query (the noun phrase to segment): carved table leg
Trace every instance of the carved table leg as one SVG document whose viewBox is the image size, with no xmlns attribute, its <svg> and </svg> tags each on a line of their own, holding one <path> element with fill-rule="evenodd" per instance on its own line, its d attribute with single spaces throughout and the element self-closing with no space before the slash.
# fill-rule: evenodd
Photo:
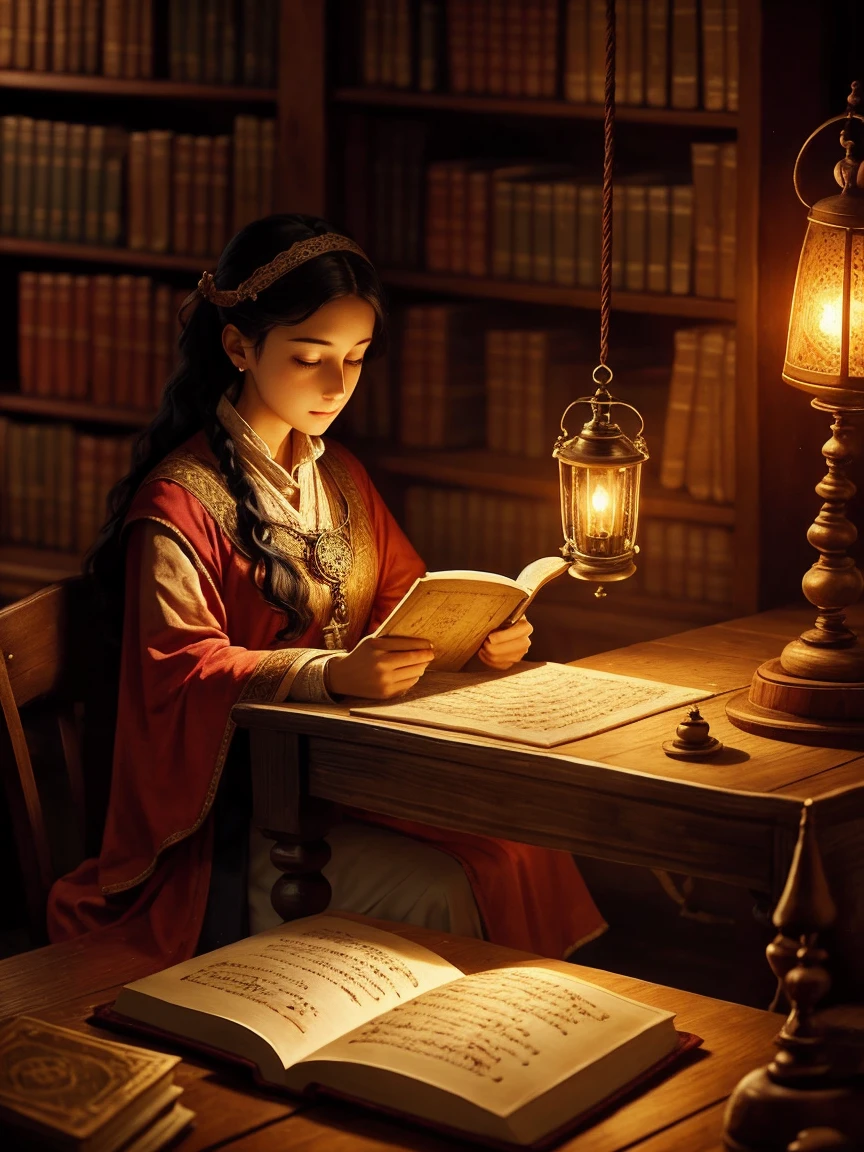
<svg viewBox="0 0 864 1152">
<path fill-rule="evenodd" d="M 264 729 L 251 729 L 250 739 L 253 798 L 253 821 L 263 834 L 275 841 L 270 854 L 271 861 L 283 874 L 274 884 L 271 893 L 272 906 L 284 921 L 323 912 L 330 902 L 331 888 L 322 871 L 330 857 L 330 848 L 324 837 L 334 821 L 334 805 L 309 797 L 306 786 L 307 740 L 295 734 Z"/>
</svg>

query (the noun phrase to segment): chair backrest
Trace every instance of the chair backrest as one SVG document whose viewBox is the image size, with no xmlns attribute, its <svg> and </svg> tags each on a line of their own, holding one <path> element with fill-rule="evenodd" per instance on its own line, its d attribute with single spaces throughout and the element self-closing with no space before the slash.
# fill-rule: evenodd
<svg viewBox="0 0 864 1152">
<path fill-rule="evenodd" d="M 45 588 L 0 610 L 0 778 L 6 794 L 23 879 L 31 938 L 38 944 L 45 940 L 45 908 L 48 892 L 56 877 L 99 849 L 110 782 L 119 667 L 117 655 L 105 641 L 91 580 L 75 577 Z"/>
</svg>

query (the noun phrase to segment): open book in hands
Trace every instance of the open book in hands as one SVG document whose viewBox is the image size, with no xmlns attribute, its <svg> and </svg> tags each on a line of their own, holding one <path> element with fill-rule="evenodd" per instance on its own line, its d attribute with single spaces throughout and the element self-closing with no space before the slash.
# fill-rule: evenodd
<svg viewBox="0 0 864 1152">
<path fill-rule="evenodd" d="M 427 668 L 434 671 L 459 671 L 480 648 L 491 631 L 515 622 L 522 617 L 541 588 L 569 568 L 570 562 L 559 557 L 541 557 L 525 567 L 515 580 L 498 574 L 465 570 L 459 570 L 428 573 L 417 580 L 374 633 L 376 637 L 408 637 L 430 641 L 436 654 Z"/>
<path fill-rule="evenodd" d="M 698 1040 L 675 1032 L 672 1013 L 639 1003 L 578 978 L 564 961 L 532 961 L 469 975 L 416 943 L 366 924 L 325 914 L 288 923 L 136 981 L 122 989 L 109 1019 L 133 1022 L 253 1064 L 261 1080 L 297 1091 L 317 1090 L 346 1097 L 481 1140 L 527 1147 L 548 1146 L 553 1135 Z"/>
</svg>

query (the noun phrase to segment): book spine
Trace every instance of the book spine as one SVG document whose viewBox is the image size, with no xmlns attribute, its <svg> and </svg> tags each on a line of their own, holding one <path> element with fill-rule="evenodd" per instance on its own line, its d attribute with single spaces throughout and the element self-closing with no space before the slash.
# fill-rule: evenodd
<svg viewBox="0 0 864 1152">
<path fill-rule="evenodd" d="M 13 63 L 13 0 L 0 0 L 0 69 L 12 69 Z"/>
<path fill-rule="evenodd" d="M 18 117 L 18 124 L 16 158 L 15 231 L 18 236 L 26 237 L 31 235 L 31 221 L 33 182 L 35 124 L 33 119 L 28 117 Z"/>
<path fill-rule="evenodd" d="M 615 77 L 617 97 L 623 105 L 629 102 L 629 80 L 630 58 L 631 52 L 629 42 L 629 16 L 630 0 L 616 0 L 615 11 L 615 26 L 616 40 Z M 604 60 L 604 93 L 605 91 L 605 58 Z M 604 58 L 605 56 L 605 37 L 604 39 Z"/>
<path fill-rule="evenodd" d="M 441 0 L 420 0 L 418 20 L 417 87 L 422 92 L 436 91 L 440 88 L 441 68 L 440 52 L 442 9 Z"/>
<path fill-rule="evenodd" d="M 15 231 L 16 215 L 17 169 L 18 117 L 5 115 L 0 122 L 0 185 L 0 231 L 7 236 Z"/>
<path fill-rule="evenodd" d="M 186 81 L 186 56 L 185 52 L 186 14 L 183 5 L 177 0 L 173 0 L 168 6 L 168 59 L 169 77 L 176 81 Z"/>
<path fill-rule="evenodd" d="M 512 227 L 513 243 L 513 278 L 519 280 L 530 280 L 532 275 L 533 207 L 533 185 L 531 180 L 516 180 L 513 185 L 513 223 Z"/>
<path fill-rule="evenodd" d="M 446 394 L 447 387 L 448 333 L 449 309 L 443 306 L 432 306 L 426 309 L 426 350 L 427 362 L 425 412 L 425 431 L 424 442 L 427 447 L 440 448 L 448 445 L 447 411 Z"/>
<path fill-rule="evenodd" d="M 212 170 L 210 236 L 207 252 L 213 255 L 220 254 L 228 239 L 228 188 L 231 146 L 231 140 L 228 135 L 214 137 L 212 144 Z"/>
<path fill-rule="evenodd" d="M 489 0 L 488 5 L 487 30 L 487 52 L 486 91 L 493 95 L 503 95 L 505 91 L 506 56 L 505 52 L 506 6 L 505 0 Z"/>
<path fill-rule="evenodd" d="M 37 280 L 36 337 L 35 352 L 35 395 L 47 397 L 52 396 L 53 386 L 53 340 L 55 329 L 55 278 L 53 273 L 38 273 Z"/>
<path fill-rule="evenodd" d="M 35 360 L 36 356 L 37 324 L 37 273 L 22 270 L 18 279 L 19 316 L 18 337 L 18 374 L 21 393 L 32 394 L 36 392 Z"/>
<path fill-rule="evenodd" d="M 121 49 L 121 71 L 124 78 L 129 79 L 136 79 L 140 74 L 139 68 L 140 64 L 139 58 L 142 11 L 142 0 L 124 0 L 124 6 Z"/>
<path fill-rule="evenodd" d="M 362 81 L 365 86 L 374 87 L 380 84 L 381 74 L 380 58 L 381 42 L 380 36 L 381 28 L 381 15 L 383 0 L 365 0 L 364 7 L 362 61 Z"/>
<path fill-rule="evenodd" d="M 429 271 L 449 271 L 449 226 L 450 202 L 449 198 L 450 178 L 449 174 L 450 166 L 447 162 L 438 162 L 430 165 L 427 171 L 426 257 L 426 266 Z"/>
<path fill-rule="evenodd" d="M 128 247 L 134 250 L 146 250 L 150 247 L 148 226 L 149 160 L 148 134 L 144 132 L 132 132 L 129 137 L 127 211 Z"/>
<path fill-rule="evenodd" d="M 725 71 L 725 106 L 728 111 L 737 112 L 739 108 L 739 4 L 740 0 L 724 0 Z"/>
<path fill-rule="evenodd" d="M 694 196 L 694 232 L 695 250 L 694 289 L 696 296 L 717 297 L 718 289 L 719 238 L 718 233 L 718 200 L 720 169 L 720 145 L 694 142 L 691 146 Z"/>
<path fill-rule="evenodd" d="M 718 402 L 724 349 L 724 334 L 722 329 L 706 328 L 698 333 L 696 377 L 685 471 L 685 485 L 694 499 L 705 501 L 713 499 L 714 480 L 717 471 L 718 444 L 720 431 L 718 422 L 719 408 Z"/>
<path fill-rule="evenodd" d="M 149 251 L 157 252 L 168 252 L 171 247 L 170 224 L 171 152 L 173 132 L 161 130 L 151 130 L 148 134 L 148 214 Z"/>
<path fill-rule="evenodd" d="M 52 124 L 51 140 L 49 150 L 48 237 L 55 240 L 65 239 L 66 227 L 66 200 L 69 130 L 71 126 L 63 121 L 57 121 Z"/>
<path fill-rule="evenodd" d="M 552 185 L 548 182 L 542 181 L 533 184 L 532 206 L 531 269 L 531 277 L 534 281 L 547 284 L 552 282 L 553 231 Z"/>
<path fill-rule="evenodd" d="M 145 411 L 150 409 L 150 395 L 152 371 L 152 324 L 151 309 L 152 285 L 149 277 L 131 277 L 131 319 L 130 346 L 131 368 L 129 376 L 129 401 L 134 408 Z"/>
<path fill-rule="evenodd" d="M 73 550 L 74 544 L 75 449 L 73 429 L 68 424 L 55 425 L 55 445 L 56 467 L 55 475 L 56 491 L 56 498 L 53 502 L 55 509 L 55 546 L 60 550 L 69 552 Z"/>
<path fill-rule="evenodd" d="M 480 277 L 489 276 L 489 216 L 490 182 L 488 170 L 476 170 L 468 173 L 467 184 L 467 270 L 469 275 Z"/>
<path fill-rule="evenodd" d="M 54 0 L 51 9 L 51 71 L 55 73 L 64 73 L 69 71 L 68 46 L 68 25 L 69 13 L 66 0 Z"/>
<path fill-rule="evenodd" d="M 485 354 L 486 420 L 486 446 L 489 450 L 499 452 L 505 450 L 506 410 L 505 399 L 505 388 L 507 365 L 505 344 L 506 334 L 503 330 L 487 329 L 484 342 Z"/>
<path fill-rule="evenodd" d="M 467 270 L 467 171 L 463 164 L 455 163 L 449 166 L 448 189 L 449 193 L 448 232 L 448 270 L 463 275 Z"/>
<path fill-rule="evenodd" d="M 104 158 L 103 177 L 102 228 L 101 241 L 108 246 L 118 246 L 121 242 L 123 234 L 123 225 L 121 216 L 123 201 L 123 167 L 128 148 L 127 134 L 120 129 L 109 129 L 106 135 L 106 146 Z"/>
<path fill-rule="evenodd" d="M 564 100 L 576 103 L 587 103 L 589 94 L 588 71 L 588 0 L 567 0 L 566 13 L 566 30 L 564 68 Z"/>
<path fill-rule="evenodd" d="M 49 0 L 32 0 L 33 9 L 32 42 L 32 67 L 34 71 L 44 72 L 48 70 L 50 42 L 49 33 Z"/>
<path fill-rule="evenodd" d="M 560 70 L 559 59 L 559 0 L 545 0 L 542 7 L 540 37 L 540 96 L 547 99 L 555 98 L 558 92 L 558 78 Z"/>
<path fill-rule="evenodd" d="M 734 299 L 736 295 L 737 181 L 737 147 L 734 142 L 720 145 L 719 200 L 719 222 L 718 295 L 723 299 Z"/>
<path fill-rule="evenodd" d="M 70 398 L 72 393 L 73 347 L 72 339 L 73 323 L 73 290 L 72 275 L 64 273 L 56 273 L 54 286 L 55 300 L 54 330 L 52 335 L 53 349 L 52 382 L 52 394 L 60 398 Z"/>
<path fill-rule="evenodd" d="M 173 218 L 172 223 L 173 251 L 180 253 L 187 253 L 191 251 L 191 192 L 193 161 L 193 136 L 178 133 L 174 138 L 172 147 L 173 199 Z M 143 232 L 139 232 L 139 238 L 143 238 Z"/>
<path fill-rule="evenodd" d="M 411 87 L 412 79 L 412 58 L 411 15 L 409 7 L 409 0 L 393 0 L 394 8 L 394 33 L 393 37 L 394 51 L 393 80 L 396 87 L 402 89 L 407 89 Z"/>
<path fill-rule="evenodd" d="M 681 185 L 672 187 L 671 198 L 670 248 L 670 272 L 669 289 L 672 294 L 689 294 L 692 288 L 693 270 L 694 192 L 692 185 Z"/>
<path fill-rule="evenodd" d="M 561 286 L 574 286 L 577 282 L 577 220 L 578 188 L 574 182 L 557 182 L 552 185 L 552 281 Z"/>
<path fill-rule="evenodd" d="M 82 69 L 85 74 L 94 75 L 99 71 L 101 42 L 101 3 L 85 1 L 83 7 L 83 32 Z"/>
<path fill-rule="evenodd" d="M 479 94 L 488 92 L 488 32 L 489 10 L 488 0 L 470 0 L 468 6 L 468 45 L 469 91 Z"/>
<path fill-rule="evenodd" d="M 72 324 L 72 341 L 73 349 L 72 360 L 71 395 L 74 399 L 86 399 L 89 395 L 91 370 L 90 359 L 92 338 L 91 323 L 91 277 L 86 275 L 77 275 L 73 281 Z"/>
<path fill-rule="evenodd" d="M 86 131 L 86 153 L 84 215 L 84 238 L 88 243 L 97 244 L 101 241 L 102 225 L 103 193 L 102 181 L 105 153 L 106 129 L 100 125 L 89 125 Z"/>
<path fill-rule="evenodd" d="M 118 78 L 124 75 L 124 51 L 125 41 L 124 0 L 103 0 L 102 45 L 102 74 L 107 77 Z"/>
<path fill-rule="evenodd" d="M 523 392 L 526 373 L 526 344 L 525 333 L 518 329 L 511 329 L 505 336 L 506 371 L 504 395 L 505 418 L 504 439 L 504 451 L 511 455 L 520 456 L 524 454 L 524 413 Z"/>
<path fill-rule="evenodd" d="M 736 402 L 737 385 L 736 366 L 736 333 L 734 328 L 730 328 L 726 333 L 722 373 L 721 428 L 721 469 L 723 498 L 730 503 L 736 499 L 736 455 L 737 451 L 736 418 L 737 407 Z"/>
<path fill-rule="evenodd" d="M 469 44 L 470 30 L 469 26 L 470 10 L 468 0 L 447 0 L 447 27 L 449 70 L 449 87 L 451 92 L 461 94 L 470 91 L 471 79 Z"/>
<path fill-rule="evenodd" d="M 666 293 L 669 287 L 670 261 L 670 229 L 671 211 L 670 188 L 666 186 L 652 186 L 647 189 L 647 264 L 646 287 L 649 292 Z"/>
<path fill-rule="evenodd" d="M 69 124 L 68 133 L 66 168 L 67 177 L 66 192 L 65 239 L 73 241 L 81 241 L 84 231 L 84 211 L 85 163 L 87 130 L 85 124 Z"/>
<path fill-rule="evenodd" d="M 702 104 L 705 109 L 715 111 L 724 109 L 726 101 L 726 80 L 724 6 L 724 0 L 701 0 L 702 82 Z"/>
<path fill-rule="evenodd" d="M 234 84 L 237 79 L 237 17 L 233 0 L 222 0 L 220 19 L 221 34 L 220 43 L 220 70 L 219 81 L 224 84 Z"/>
<path fill-rule="evenodd" d="M 203 0 L 203 28 L 202 79 L 204 83 L 211 84 L 218 83 L 220 74 L 220 51 L 221 47 L 219 21 L 221 10 L 221 0 Z"/>
<path fill-rule="evenodd" d="M 91 397 L 96 405 L 109 406 L 111 402 L 114 373 L 114 329 L 113 316 L 114 278 L 109 275 L 100 274 L 92 277 L 93 292 L 92 299 Z"/>
<path fill-rule="evenodd" d="M 507 96 L 524 96 L 524 70 L 523 63 L 524 41 L 525 6 L 534 0 L 505 0 L 505 70 L 504 91 Z"/>
<path fill-rule="evenodd" d="M 183 41 L 185 50 L 184 79 L 188 81 L 198 83 L 202 78 L 203 32 L 202 9 L 202 0 L 185 0 L 185 25 Z M 255 81 L 248 79 L 244 71 L 248 60 L 253 62 L 251 35 L 248 46 L 244 40 L 243 51 L 244 72 L 243 83 L 250 84 Z M 245 24 L 249 24 L 254 16 L 254 6 L 242 3 L 241 8 Z"/>
<path fill-rule="evenodd" d="M 191 202 L 191 251 L 198 255 L 209 255 L 211 219 L 212 138 L 208 136 L 195 136 L 193 144 L 192 187 Z"/>
<path fill-rule="evenodd" d="M 382 0 L 380 23 L 380 83 L 384 86 L 392 86 L 394 82 L 395 70 L 395 0 Z"/>
<path fill-rule="evenodd" d="M 640 292 L 646 289 L 647 254 L 647 188 L 641 185 L 627 185 L 622 188 L 624 200 L 624 248 L 625 252 L 624 285 L 627 290 Z"/>
<path fill-rule="evenodd" d="M 35 238 L 45 238 L 48 233 L 48 219 L 50 176 L 51 145 L 53 125 L 51 121 L 37 120 L 34 127 L 34 157 L 30 235 Z"/>
<path fill-rule="evenodd" d="M 113 357 L 107 402 L 113 406 L 128 407 L 133 404 L 132 389 L 133 357 L 132 339 L 133 323 L 133 276 L 126 274 L 122 274 L 113 278 L 113 313 L 112 317 L 113 341 Z"/>
<path fill-rule="evenodd" d="M 84 16 L 84 0 L 68 0 L 67 23 L 67 68 L 69 72 L 77 74 L 83 72 L 83 56 L 84 42 L 83 38 Z"/>
<path fill-rule="evenodd" d="M 399 430 L 400 442 L 403 446 L 421 447 L 426 445 L 425 410 L 427 406 L 428 391 L 427 385 L 428 367 L 426 313 L 427 309 L 417 306 L 406 309 L 400 360 L 399 419 Z"/>
<path fill-rule="evenodd" d="M 603 103 L 605 91 L 605 51 L 606 29 L 606 0 L 588 0 L 588 100 L 593 103 Z"/>
<path fill-rule="evenodd" d="M 175 336 L 175 324 L 171 286 L 163 284 L 156 284 L 153 299 L 153 343 L 154 351 L 152 375 L 148 406 L 155 408 L 159 406 L 162 391 L 172 371 L 174 360 Z"/>
<path fill-rule="evenodd" d="M 92 543 L 95 535 L 93 531 L 96 477 L 96 437 L 86 434 L 79 434 L 76 438 L 75 450 L 76 468 L 75 534 L 77 551 L 82 554 L 87 551 Z"/>
<path fill-rule="evenodd" d="M 684 485 L 686 449 L 688 443 L 696 375 L 697 357 L 697 329 L 677 330 L 674 338 L 675 350 L 665 423 L 660 474 L 660 484 L 668 489 L 679 489 Z"/>
<path fill-rule="evenodd" d="M 510 278 L 513 272 L 513 252 L 514 248 L 513 227 L 513 182 L 501 178 L 494 178 L 492 184 L 492 277 L 503 279 Z"/>
<path fill-rule="evenodd" d="M 31 0 L 14 0 L 13 66 L 17 70 L 30 70 L 32 66 L 33 50 L 33 8 Z"/>
<path fill-rule="evenodd" d="M 578 190 L 577 241 L 577 282 L 580 287 L 595 287 L 599 285 L 600 265 L 601 215 L 602 199 L 600 185 L 583 185 Z"/>
<path fill-rule="evenodd" d="M 44 461 L 43 426 L 36 424 L 27 424 L 24 429 L 23 526 L 23 543 L 38 546 L 42 544 L 42 528 Z"/>
<path fill-rule="evenodd" d="M 628 0 L 628 64 L 627 87 L 627 103 L 633 105 L 642 105 L 645 101 L 645 61 L 646 57 L 645 34 L 646 15 L 645 10 L 645 0 Z"/>
<path fill-rule="evenodd" d="M 140 0 L 141 9 L 139 23 L 138 52 L 138 75 L 143 78 L 153 78 L 154 27 L 153 0 Z"/>
<path fill-rule="evenodd" d="M 532 98 L 538 98 L 541 94 L 543 31 L 542 24 L 545 4 L 541 7 L 539 0 L 533 0 L 524 4 L 523 21 L 523 64 L 522 81 L 523 95 Z"/>
<path fill-rule="evenodd" d="M 699 101 L 698 56 L 699 29 L 697 5 L 696 0 L 671 0 L 671 106 L 677 108 L 697 108 Z"/>
<path fill-rule="evenodd" d="M 520 447 L 523 454 L 530 458 L 545 458 L 549 451 L 545 425 L 545 397 L 548 360 L 548 344 L 547 333 L 540 331 L 527 331 L 522 333 L 524 350 L 525 377 L 521 397 L 522 418 L 521 443 L 516 445 L 517 454 Z"/>
<path fill-rule="evenodd" d="M 667 107 L 669 102 L 669 55 L 668 51 L 669 31 L 669 7 L 668 0 L 646 0 L 646 46 L 645 50 L 646 62 L 645 91 L 646 102 L 649 107 Z"/>
</svg>

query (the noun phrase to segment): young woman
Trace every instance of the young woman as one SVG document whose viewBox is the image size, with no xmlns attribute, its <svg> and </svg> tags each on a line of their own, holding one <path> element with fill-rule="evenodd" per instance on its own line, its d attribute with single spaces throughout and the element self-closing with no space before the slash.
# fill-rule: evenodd
<svg viewBox="0 0 864 1152">
<path fill-rule="evenodd" d="M 255 222 L 236 235 L 184 307 L 179 362 L 154 421 L 138 442 L 132 472 L 112 493 L 111 515 L 90 564 L 104 586 L 125 598 L 118 714 L 111 796 L 101 854 L 55 884 L 49 906 L 49 932 L 54 942 L 111 923 L 144 917 L 165 962 L 174 962 L 278 922 L 268 899 L 275 872 L 268 855 L 270 843 L 250 828 L 249 750 L 229 718 L 237 701 L 326 701 L 346 695 L 384 699 L 416 684 L 433 654 L 427 643 L 369 636 L 424 568 L 357 461 L 342 446 L 320 439 L 359 383 L 364 357 L 378 353 L 384 339 L 385 311 L 377 275 L 358 245 L 315 218 L 284 214 Z M 471 934 L 560 957 L 605 927 L 568 854 L 360 814 L 350 816 L 330 835 L 332 906 Z M 525 621 L 488 636 L 479 657 L 491 667 L 506 668 L 526 654 L 531 628 Z"/>
</svg>

